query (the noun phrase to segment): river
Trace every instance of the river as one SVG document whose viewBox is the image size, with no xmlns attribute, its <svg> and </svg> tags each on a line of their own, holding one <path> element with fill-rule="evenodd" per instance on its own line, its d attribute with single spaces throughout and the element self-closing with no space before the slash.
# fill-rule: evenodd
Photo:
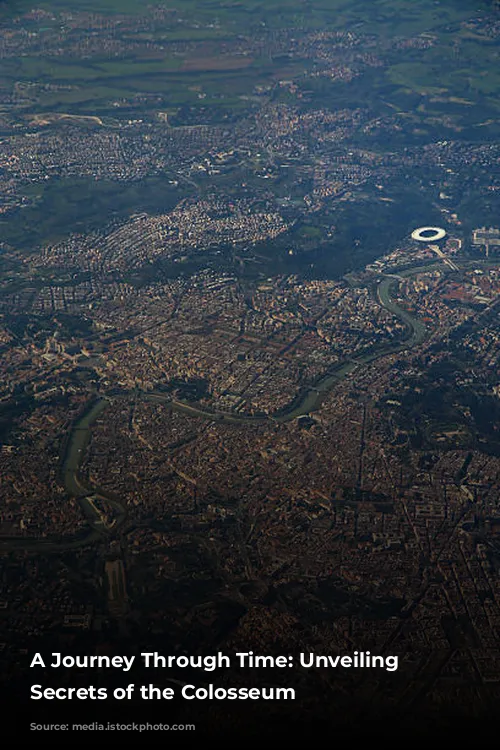
<svg viewBox="0 0 500 750">
<path fill-rule="evenodd" d="M 387 276 L 377 285 L 377 296 L 381 305 L 401 320 L 407 328 L 408 334 L 404 340 L 392 345 L 386 345 L 359 357 L 341 362 L 329 373 L 308 389 L 285 411 L 275 416 L 254 417 L 250 415 L 211 411 L 183 402 L 173 400 L 167 396 L 156 392 L 142 394 L 149 400 L 166 403 L 174 410 L 200 418 L 238 424 L 258 424 L 271 420 L 281 423 L 288 422 L 318 409 L 323 399 L 337 383 L 348 376 L 355 370 L 381 357 L 419 344 L 425 339 L 426 329 L 423 323 L 398 306 L 391 296 L 397 281 L 421 272 L 443 267 L 439 264 L 433 263 L 426 266 L 407 269 L 394 276 Z M 81 538 L 59 543 L 51 540 L 39 539 L 12 538 L 8 540 L 0 540 L 0 548 L 53 551 L 72 549 L 94 542 L 111 532 L 104 526 L 94 500 L 101 499 L 113 507 L 117 514 L 115 528 L 121 525 L 125 519 L 126 511 L 124 505 L 98 488 L 87 487 L 78 475 L 89 442 L 92 425 L 111 402 L 106 398 L 101 398 L 93 403 L 87 411 L 73 425 L 63 466 L 64 485 L 69 494 L 77 499 L 90 526 L 90 532 Z"/>
</svg>

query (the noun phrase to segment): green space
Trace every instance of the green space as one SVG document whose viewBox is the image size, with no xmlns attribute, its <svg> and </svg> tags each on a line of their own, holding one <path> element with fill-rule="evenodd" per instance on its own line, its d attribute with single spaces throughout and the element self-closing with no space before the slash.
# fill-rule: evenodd
<svg viewBox="0 0 500 750">
<path fill-rule="evenodd" d="M 239 34 L 256 35 L 267 29 L 297 28 L 300 34 L 312 30 L 331 31 L 342 30 L 388 38 L 429 33 L 438 43 L 427 50 L 408 50 L 405 62 L 397 61 L 386 68 L 385 84 L 389 81 L 393 86 L 429 95 L 439 93 L 443 88 L 458 97 L 465 94 L 494 97 L 500 87 L 500 75 L 495 64 L 496 47 L 476 38 L 467 31 L 451 33 L 448 28 L 471 16 L 471 11 L 489 7 L 487 3 L 458 2 L 425 0 L 412 4 L 398 0 L 378 0 L 368 3 L 364 0 L 312 0 L 306 3 L 290 0 L 284 3 L 280 0 L 218 3 L 184 0 L 168 6 L 168 13 L 144 30 L 126 26 L 114 36 L 125 43 L 145 44 L 134 52 L 111 57 L 94 53 L 76 56 L 24 55 L 14 60 L 7 58 L 2 61 L 3 82 L 35 81 L 39 84 L 72 83 L 76 88 L 70 91 L 40 93 L 38 103 L 44 107 L 62 107 L 75 104 L 99 110 L 110 100 L 129 96 L 136 92 L 158 92 L 166 95 L 172 106 L 199 102 L 198 93 L 189 90 L 189 77 L 195 78 L 209 98 L 230 97 L 236 107 L 238 97 L 251 92 L 254 86 L 279 76 L 286 78 L 288 64 L 284 62 L 284 71 L 266 56 L 252 61 L 241 59 L 241 70 L 236 71 L 210 70 L 209 59 L 218 60 L 220 53 L 219 42 L 225 40 L 234 41 Z M 35 7 L 53 13 L 43 23 L 24 19 L 22 23 L 36 35 L 55 32 L 66 23 L 60 13 L 92 13 L 102 17 L 115 14 L 148 18 L 156 4 L 146 6 L 137 0 L 88 0 L 81 3 L 74 0 L 41 1 Z M 169 48 L 170 43 L 201 44 L 200 69 L 179 73 L 185 61 L 196 63 L 196 50 Z M 33 8 L 32 2 L 20 0 L 14 6 L 4 4 L 0 17 L 4 22 Z M 359 93 L 359 102 L 377 98 L 367 85 Z M 354 99 L 358 99 L 356 87 L 349 88 Z M 152 50 L 146 46 L 151 41 L 160 45 Z M 86 33 L 84 29 L 72 31 L 73 36 Z"/>
<path fill-rule="evenodd" d="M 68 235 L 69 226 L 73 232 L 100 228 L 112 220 L 127 218 L 130 214 L 141 210 L 154 212 L 167 211 L 179 200 L 180 192 L 168 182 L 168 176 L 148 178 L 138 183 L 120 183 L 89 178 L 62 179 L 31 185 L 25 190 L 28 196 L 35 199 L 35 204 L 15 210 L 10 214 L 0 218 L 0 231 L 5 242 L 24 249 L 30 249 L 44 243 L 57 241 Z M 184 187 L 182 195 L 187 194 Z"/>
<path fill-rule="evenodd" d="M 83 128 L 120 128 L 129 118 L 144 121 L 144 128 L 159 124 L 158 112 L 169 112 L 169 126 L 243 122 L 246 114 L 279 102 L 305 112 L 363 110 L 375 118 L 401 118 L 389 132 L 382 124 L 378 132 L 347 126 L 352 146 L 382 155 L 448 138 L 496 142 L 500 133 L 498 118 L 500 75 L 497 63 L 498 47 L 461 24 L 490 6 L 486 2 L 420 0 L 412 5 L 402 0 L 272 0 L 228 1 L 174 0 L 168 7 L 118 0 L 42 0 L 36 7 L 48 16 L 27 15 L 12 24 L 12 19 L 35 7 L 29 0 L 20 0 L 13 5 L 1 5 L 0 23 L 13 33 L 20 28 L 36 39 L 47 35 L 47 54 L 28 45 L 26 54 L 3 58 L 0 93 L 17 97 L 12 112 L 16 128 L 51 131 L 63 127 L 54 117 L 47 126 L 38 125 L 37 116 L 61 114 L 102 118 L 103 125 L 74 119 L 65 124 Z M 211 177 L 195 173 L 195 181 L 181 178 L 179 188 L 168 184 L 174 173 L 128 185 L 121 181 L 58 178 L 56 169 L 35 184 L 22 184 L 22 191 L 29 199 L 26 206 L 0 215 L 0 230 L 6 243 L 26 249 L 65 236 L 69 231 L 87 231 L 139 211 L 164 211 L 194 189 L 231 191 L 243 183 L 254 195 L 266 186 L 285 207 L 297 202 L 299 216 L 307 186 L 294 178 L 294 166 L 310 168 L 322 149 L 330 151 L 340 148 L 335 138 L 316 149 L 314 129 L 308 136 L 306 161 L 297 153 L 284 168 L 278 162 L 267 171 L 270 153 L 266 150 L 261 157 L 264 174 L 258 174 L 255 153 Z M 413 169 L 411 175 L 395 174 L 384 187 L 384 203 L 368 189 L 326 206 L 320 217 L 299 223 L 291 232 L 255 250 L 268 269 L 316 275 L 339 275 L 374 259 L 424 216 L 441 222 L 429 184 L 435 176 Z M 376 57 L 375 64 L 360 64 L 360 74 L 348 81 L 310 75 L 320 63 L 287 54 L 287 40 L 276 54 L 265 46 L 269 30 L 290 34 L 299 43 L 311 30 L 352 32 L 355 43 L 346 47 L 356 69 L 358 56 Z M 474 204 L 471 221 L 480 215 L 495 216 L 497 195 L 464 194 L 462 205 Z M 64 42 L 84 43 L 98 39 L 88 52 L 67 56 Z M 119 52 L 100 44 L 98 28 L 103 20 L 114 32 L 102 38 L 120 44 Z M 300 92 L 276 83 L 292 80 Z M 335 49 L 336 39 L 327 39 L 325 50 Z M 61 32 L 61 48 L 50 41 Z M 78 14 L 92 12 L 91 22 Z"/>
</svg>

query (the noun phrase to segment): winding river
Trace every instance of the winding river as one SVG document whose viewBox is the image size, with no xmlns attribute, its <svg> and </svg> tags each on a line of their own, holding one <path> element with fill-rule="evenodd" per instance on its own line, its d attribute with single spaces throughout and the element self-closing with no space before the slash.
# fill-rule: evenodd
<svg viewBox="0 0 500 750">
<path fill-rule="evenodd" d="M 90 439 L 92 426 L 110 402 L 108 398 L 101 398 L 93 403 L 90 407 L 75 423 L 70 434 L 62 471 L 65 487 L 69 495 L 77 500 L 88 523 L 88 529 L 83 536 L 63 541 L 40 538 L 27 539 L 22 537 L 0 540 L 0 549 L 18 549 L 49 552 L 75 549 L 102 539 L 122 524 L 126 516 L 126 506 L 99 489 L 86 486 L 80 476 L 81 463 Z M 426 266 L 406 270 L 395 276 L 385 276 L 377 287 L 377 296 L 381 305 L 397 317 L 405 324 L 408 333 L 404 340 L 392 345 L 385 345 L 362 356 L 339 363 L 334 369 L 306 391 L 285 411 L 275 416 L 255 417 L 248 415 L 205 410 L 184 402 L 176 401 L 165 395 L 154 392 L 143 394 L 148 400 L 169 404 L 173 410 L 195 417 L 231 423 L 257 424 L 271 420 L 281 423 L 288 422 L 313 411 L 319 407 L 323 399 L 336 384 L 357 369 L 381 357 L 421 343 L 427 334 L 424 324 L 399 307 L 392 297 L 393 289 L 401 279 L 423 271 L 443 267 L 435 263 Z M 115 523 L 112 529 L 103 522 L 102 515 L 95 503 L 100 500 L 104 501 L 115 510 Z"/>
</svg>

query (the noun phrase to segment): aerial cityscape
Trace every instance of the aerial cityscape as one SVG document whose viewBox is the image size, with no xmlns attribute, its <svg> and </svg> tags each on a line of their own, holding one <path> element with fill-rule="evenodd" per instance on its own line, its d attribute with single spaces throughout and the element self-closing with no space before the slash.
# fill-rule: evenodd
<svg viewBox="0 0 500 750">
<path fill-rule="evenodd" d="M 188 683 L 211 689 L 293 688 L 294 701 L 178 701 L 170 718 L 213 732 L 260 733 L 259 727 L 346 726 L 389 720 L 414 729 L 480 722 L 494 715 L 500 691 L 500 3 L 477 0 L 243 0 L 236 2 L 105 0 L 3 0 L 0 8 L 0 684 L 34 713 L 70 711 L 29 701 L 29 688 L 124 685 L 123 675 L 76 666 L 68 672 L 30 667 L 32 653 L 205 655 L 247 653 L 277 656 L 377 654 L 398 661 L 398 669 L 250 668 L 246 661 L 237 669 L 148 669 L 147 682 L 164 689 Z M 87 722 L 113 711 L 84 701 L 79 710 Z M 145 671 L 135 665 L 129 681 L 145 682 Z M 140 712 L 139 701 L 120 711 Z"/>
</svg>

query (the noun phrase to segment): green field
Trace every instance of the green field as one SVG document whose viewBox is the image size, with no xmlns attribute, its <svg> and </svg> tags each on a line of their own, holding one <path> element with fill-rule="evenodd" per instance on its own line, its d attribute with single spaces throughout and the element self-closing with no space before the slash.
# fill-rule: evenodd
<svg viewBox="0 0 500 750">
<path fill-rule="evenodd" d="M 241 108 L 241 97 L 247 97 L 256 86 L 291 77 L 300 63 L 306 71 L 309 61 L 284 61 L 279 65 L 265 55 L 254 59 L 220 56 L 220 43 L 234 43 L 239 35 L 254 37 L 270 29 L 296 28 L 300 35 L 312 30 L 329 31 L 341 30 L 378 36 L 381 40 L 430 33 L 437 41 L 431 49 L 406 51 L 393 62 L 390 53 L 383 79 L 366 78 L 366 84 L 349 89 L 353 107 L 376 99 L 379 87 L 390 85 L 397 91 L 403 89 L 425 96 L 441 94 L 457 98 L 470 98 L 475 105 L 482 102 L 493 111 L 497 110 L 500 82 L 496 48 L 468 30 L 456 31 L 460 22 L 489 5 L 484 2 L 421 0 L 413 5 L 403 0 L 315 0 L 306 3 L 295 0 L 250 0 L 243 2 L 202 2 L 198 0 L 175 0 L 168 9 L 176 12 L 144 27 L 133 18 L 151 19 L 152 7 L 136 0 L 42 0 L 36 7 L 51 14 L 41 20 L 22 19 L 22 25 L 31 33 L 49 38 L 65 26 L 67 14 L 93 13 L 96 17 L 123 18 L 114 36 L 126 50 L 132 42 L 136 47 L 113 56 L 104 50 L 76 56 L 53 54 L 35 55 L 26 54 L 2 60 L 0 89 L 9 90 L 14 84 L 34 82 L 40 85 L 71 84 L 72 89 L 63 91 L 40 90 L 33 104 L 39 109 L 70 110 L 78 114 L 106 113 L 115 100 L 127 99 L 141 93 L 158 93 L 165 98 L 164 106 L 206 105 L 226 99 L 229 106 Z M 31 0 L 1 5 L 0 20 L 9 27 L 9 21 L 35 7 Z M 384 99 L 399 107 L 398 97 L 384 91 Z M 200 88 L 193 91 L 193 80 Z"/>
</svg>

